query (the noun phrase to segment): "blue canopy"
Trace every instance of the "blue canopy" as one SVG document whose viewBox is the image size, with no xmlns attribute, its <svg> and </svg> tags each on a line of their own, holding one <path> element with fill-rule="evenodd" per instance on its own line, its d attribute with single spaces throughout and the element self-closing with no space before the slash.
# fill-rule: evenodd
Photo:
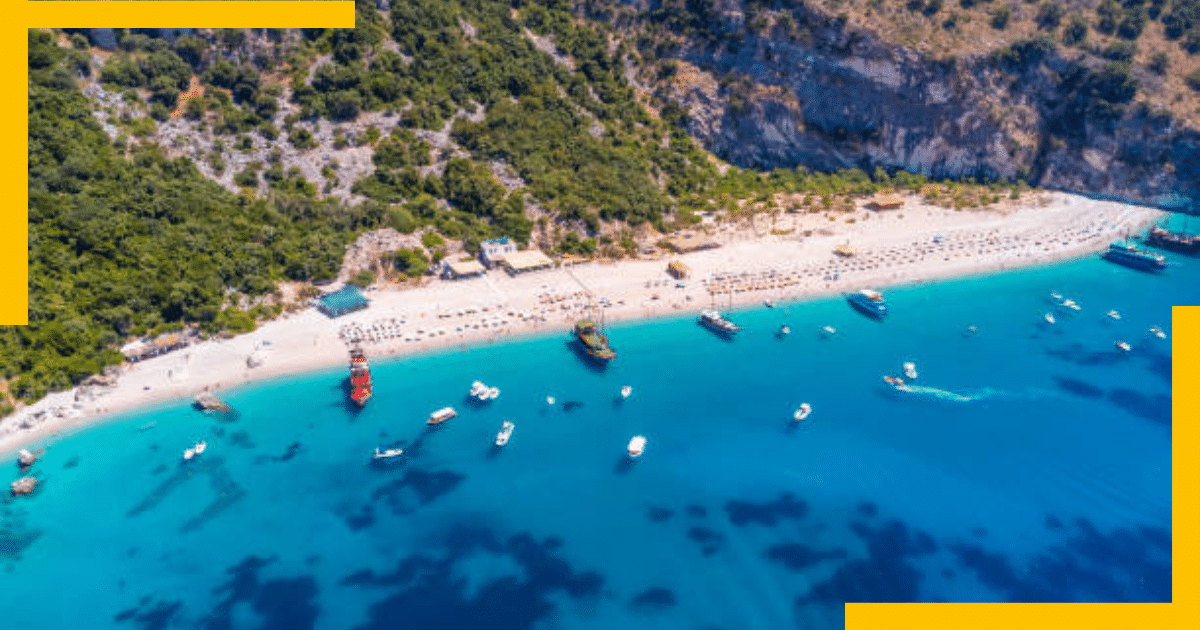
<svg viewBox="0 0 1200 630">
<path fill-rule="evenodd" d="M 369 301 L 364 297 L 358 287 L 348 284 L 338 291 L 327 294 L 319 298 L 317 308 L 329 317 L 336 317 L 365 308 L 369 305 Z"/>
</svg>

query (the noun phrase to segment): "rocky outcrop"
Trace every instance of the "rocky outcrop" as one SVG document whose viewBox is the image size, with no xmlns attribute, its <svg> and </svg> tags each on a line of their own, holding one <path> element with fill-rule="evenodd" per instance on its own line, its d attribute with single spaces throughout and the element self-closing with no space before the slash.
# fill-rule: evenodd
<svg viewBox="0 0 1200 630">
<path fill-rule="evenodd" d="M 746 28 L 742 1 L 722 0 L 704 36 L 685 33 L 655 67 L 642 69 L 641 77 L 661 97 L 684 108 L 689 132 L 715 154 L 739 166 L 763 169 L 801 165 L 822 170 L 858 167 L 870 172 L 876 167 L 899 168 L 934 176 L 1022 179 L 1045 187 L 1164 207 L 1182 207 L 1200 194 L 1200 132 L 1180 126 L 1168 116 L 1129 102 L 1132 94 L 1119 76 L 1106 75 L 1102 60 L 1033 43 L 974 58 L 935 60 L 879 39 L 872 33 L 798 4 L 776 13 L 790 15 L 757 32 Z M 1135 76 L 1151 90 L 1154 76 Z M 647 8 L 649 1 L 625 3 Z"/>
</svg>

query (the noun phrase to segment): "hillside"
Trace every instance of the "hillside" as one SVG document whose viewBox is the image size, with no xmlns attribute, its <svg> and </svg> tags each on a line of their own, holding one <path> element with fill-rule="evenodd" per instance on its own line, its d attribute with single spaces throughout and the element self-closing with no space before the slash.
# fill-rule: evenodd
<svg viewBox="0 0 1200 630">
<path fill-rule="evenodd" d="M 244 331 L 301 304 L 316 283 L 337 279 L 396 285 L 421 283 L 442 256 L 477 251 L 480 240 L 505 235 L 557 255 L 611 258 L 636 256 L 675 230 L 742 221 L 758 213 L 822 213 L 832 222 L 879 190 L 908 189 L 949 208 L 987 206 L 1032 184 L 1175 204 L 1196 190 L 1197 141 L 1181 109 L 1160 112 L 1138 102 L 1154 93 L 1112 65 L 1045 39 L 1008 44 L 1029 29 L 1019 11 L 998 49 L 958 49 L 954 61 L 936 48 L 957 41 L 917 29 L 912 48 L 887 42 L 916 17 L 881 5 L 718 2 L 415 0 L 403 3 L 359 2 L 358 28 L 300 30 L 82 29 L 30 32 L 30 326 L 0 328 L 0 415 L 122 361 L 118 347 L 141 336 L 186 328 L 202 336 Z M 1187 32 L 1172 40 L 1171 72 L 1191 62 Z M 871 17 L 877 30 L 854 24 Z"/>
</svg>

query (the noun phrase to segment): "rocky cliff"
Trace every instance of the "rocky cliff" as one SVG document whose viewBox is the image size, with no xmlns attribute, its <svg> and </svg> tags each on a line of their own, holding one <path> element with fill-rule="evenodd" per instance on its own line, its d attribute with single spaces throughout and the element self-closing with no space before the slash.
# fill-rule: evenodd
<svg viewBox="0 0 1200 630">
<path fill-rule="evenodd" d="M 818 169 L 898 167 L 935 176 L 1021 179 L 1043 187 L 1171 208 L 1188 207 L 1200 194 L 1200 133 L 1134 100 L 1139 82 L 1142 90 L 1155 90 L 1155 75 L 1123 69 L 1079 50 L 1065 49 L 1046 40 L 1031 40 L 975 57 L 935 59 L 880 39 L 875 33 L 791 1 L 766 12 L 755 2 L 753 27 L 747 25 L 747 8 L 742 0 L 715 0 L 699 29 L 696 15 L 674 16 L 696 3 L 673 9 L 656 0 L 626 0 L 620 4 L 638 11 L 623 14 L 623 33 L 640 33 L 643 56 L 658 59 L 641 65 L 637 80 L 663 99 L 681 106 L 690 133 L 717 155 L 739 166 L 758 168 L 805 166 Z M 648 54 L 645 33 L 653 33 L 655 49 Z"/>
</svg>

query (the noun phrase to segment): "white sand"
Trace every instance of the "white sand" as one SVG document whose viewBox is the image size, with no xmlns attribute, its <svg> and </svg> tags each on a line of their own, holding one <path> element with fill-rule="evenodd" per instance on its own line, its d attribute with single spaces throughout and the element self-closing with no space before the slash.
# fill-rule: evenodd
<svg viewBox="0 0 1200 630">
<path fill-rule="evenodd" d="M 759 217 L 754 224 L 719 229 L 715 236 L 722 248 L 659 259 L 584 264 L 511 277 L 501 272 L 463 281 L 434 280 L 417 289 L 370 291 L 371 307 L 333 321 L 312 309 L 264 324 L 256 332 L 230 339 L 209 341 L 127 367 L 114 387 L 77 395 L 78 390 L 56 393 L 0 421 L 0 455 L 33 444 L 44 447 L 68 433 L 115 413 L 153 402 L 189 397 L 203 390 L 217 390 L 253 380 L 347 363 L 347 337 L 359 335 L 369 356 L 408 353 L 541 331 L 564 332 L 602 296 L 612 303 L 603 310 L 608 321 L 652 317 L 717 305 L 743 304 L 1007 269 L 1102 251 L 1111 240 L 1141 229 L 1164 216 L 1161 211 L 1049 192 L 1021 202 L 1022 207 L 956 211 L 923 205 L 911 197 L 902 211 L 858 211 L 854 225 L 845 223 L 845 214 L 832 223 L 823 214 L 781 215 L 773 229 L 794 231 L 784 235 L 771 235 L 770 217 Z M 692 269 L 686 288 L 678 288 L 665 271 L 668 259 L 681 259 Z M 836 256 L 831 248 L 849 240 L 859 253 L 848 260 Z M 257 351 L 263 363 L 249 369 L 247 357 Z"/>
</svg>

